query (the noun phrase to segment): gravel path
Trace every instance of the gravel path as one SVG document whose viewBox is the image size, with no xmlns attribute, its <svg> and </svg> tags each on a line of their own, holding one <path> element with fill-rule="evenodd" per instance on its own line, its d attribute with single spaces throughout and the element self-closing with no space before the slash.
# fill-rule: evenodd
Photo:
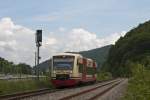
<svg viewBox="0 0 150 100">
<path fill-rule="evenodd" d="M 97 86 L 108 83 L 110 82 L 102 82 L 104 83 L 100 83 L 88 86 L 81 87 L 69 89 L 64 89 L 66 90 L 59 91 L 52 93 L 50 93 L 42 95 L 36 96 L 30 98 L 26 98 L 22 100 L 59 100 L 59 99 L 70 95 L 73 94 L 80 92 L 85 90 L 90 89 Z M 99 89 L 95 91 L 88 93 L 82 97 L 78 97 L 78 99 L 72 99 L 75 100 L 86 100 L 89 95 L 89 98 L 91 94 L 95 94 L 99 92 L 100 91 L 102 91 L 102 87 L 101 89 Z M 104 90 L 106 87 L 103 87 Z M 108 99 L 104 99 L 102 100 L 106 100 Z M 114 100 L 116 100 L 115 98 Z M 119 91 L 119 88 L 118 89 Z"/>
</svg>

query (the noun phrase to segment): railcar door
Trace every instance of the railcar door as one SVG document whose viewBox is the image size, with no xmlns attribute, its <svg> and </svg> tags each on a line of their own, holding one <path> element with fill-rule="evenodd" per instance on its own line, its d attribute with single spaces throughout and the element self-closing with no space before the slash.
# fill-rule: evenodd
<svg viewBox="0 0 150 100">
<path fill-rule="evenodd" d="M 84 80 L 82 81 L 86 80 L 86 73 L 87 67 L 86 69 L 87 65 L 87 60 L 85 58 L 81 58 L 79 59 L 78 60 L 79 70 L 79 75 L 80 73 L 81 80 Z"/>
<path fill-rule="evenodd" d="M 86 69 L 87 65 L 87 61 L 84 57 L 83 60 L 83 66 L 82 79 L 85 80 L 86 80 L 86 71 L 87 67 Z"/>
</svg>

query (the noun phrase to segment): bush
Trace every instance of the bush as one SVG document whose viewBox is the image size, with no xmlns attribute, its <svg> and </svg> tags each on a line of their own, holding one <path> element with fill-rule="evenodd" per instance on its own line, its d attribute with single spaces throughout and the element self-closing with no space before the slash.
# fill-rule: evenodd
<svg viewBox="0 0 150 100">
<path fill-rule="evenodd" d="M 133 65 L 137 67 L 134 69 L 132 69 L 132 70 L 134 74 L 134 75 L 129 81 L 128 89 L 127 90 L 126 94 L 124 98 L 124 100 L 150 100 L 150 70 L 146 70 L 144 66 L 140 64 L 135 63 L 137 64 Z"/>
<path fill-rule="evenodd" d="M 101 71 L 97 73 L 97 78 L 98 82 L 100 80 L 105 80 L 112 79 L 112 74 L 108 72 Z"/>
</svg>

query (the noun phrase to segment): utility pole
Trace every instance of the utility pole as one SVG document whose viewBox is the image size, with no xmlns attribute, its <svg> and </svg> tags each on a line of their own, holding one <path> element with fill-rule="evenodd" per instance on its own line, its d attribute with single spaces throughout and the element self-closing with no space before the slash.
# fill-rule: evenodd
<svg viewBox="0 0 150 100">
<path fill-rule="evenodd" d="M 39 80 L 39 68 L 38 64 L 39 66 L 39 61 L 41 58 L 39 55 L 39 48 L 42 44 L 42 30 L 37 30 L 36 33 L 36 42 L 37 52 L 37 56 L 36 54 L 37 61 L 36 72 L 38 80 Z"/>
<path fill-rule="evenodd" d="M 35 68 L 37 67 L 37 55 L 35 50 Z M 35 70 L 35 74 L 36 74 L 36 70 Z"/>
</svg>

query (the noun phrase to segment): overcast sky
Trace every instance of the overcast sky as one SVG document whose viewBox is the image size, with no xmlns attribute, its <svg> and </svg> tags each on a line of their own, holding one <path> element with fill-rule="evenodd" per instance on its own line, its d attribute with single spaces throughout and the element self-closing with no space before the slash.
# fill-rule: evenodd
<svg viewBox="0 0 150 100">
<path fill-rule="evenodd" d="M 49 58 L 54 54 L 59 52 L 72 51 L 82 51 L 104 46 L 110 44 L 114 44 L 117 39 L 122 36 L 128 31 L 132 28 L 137 26 L 140 23 L 142 23 L 150 19 L 150 6 L 149 8 L 150 0 L 1 0 L 0 7 L 0 57 L 7 59 L 16 63 L 22 62 L 26 62 L 27 64 L 34 65 L 35 40 L 35 29 L 43 29 L 43 43 L 41 49 L 40 55 L 41 55 L 43 61 Z"/>
</svg>

